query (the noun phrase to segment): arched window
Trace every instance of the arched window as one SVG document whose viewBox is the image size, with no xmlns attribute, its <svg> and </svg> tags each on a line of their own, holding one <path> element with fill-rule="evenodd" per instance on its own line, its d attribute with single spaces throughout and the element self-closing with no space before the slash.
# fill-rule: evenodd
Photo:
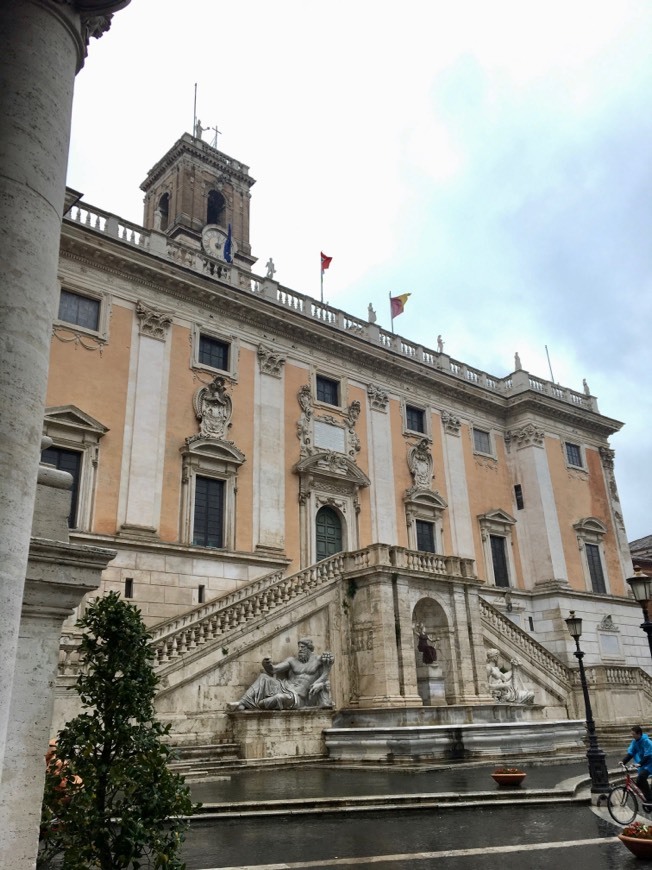
<svg viewBox="0 0 652 870">
<path fill-rule="evenodd" d="M 168 227 L 169 215 L 169 193 L 165 193 L 160 197 L 158 205 L 159 227 L 161 231 L 165 231 Z"/>
<path fill-rule="evenodd" d="M 215 224 L 224 225 L 225 221 L 225 209 L 226 203 L 224 198 L 218 191 L 212 190 L 208 193 L 207 206 L 207 216 L 206 218 L 207 224 Z"/>
<path fill-rule="evenodd" d="M 342 525 L 340 517 L 334 509 L 325 505 L 317 512 L 316 519 L 316 560 L 320 561 L 342 551 Z"/>
</svg>

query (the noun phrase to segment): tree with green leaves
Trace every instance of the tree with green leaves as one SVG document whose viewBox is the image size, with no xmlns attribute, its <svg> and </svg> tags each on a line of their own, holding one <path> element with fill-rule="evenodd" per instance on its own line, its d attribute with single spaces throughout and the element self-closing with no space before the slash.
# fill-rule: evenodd
<svg viewBox="0 0 652 870">
<path fill-rule="evenodd" d="M 60 856 L 64 870 L 114 870 L 118 868 L 161 868 L 183 870 L 178 854 L 188 822 L 182 818 L 194 811 L 187 786 L 167 768 L 170 750 L 163 741 L 169 729 L 156 720 L 153 706 L 158 679 L 152 668 L 153 652 L 139 610 L 112 592 L 96 600 L 76 625 L 83 630 L 80 652 L 80 673 L 75 686 L 85 712 L 70 721 L 58 735 L 55 758 L 50 761 L 46 778 L 42 825 L 43 843 L 38 866 L 48 866 L 55 856 Z"/>
</svg>

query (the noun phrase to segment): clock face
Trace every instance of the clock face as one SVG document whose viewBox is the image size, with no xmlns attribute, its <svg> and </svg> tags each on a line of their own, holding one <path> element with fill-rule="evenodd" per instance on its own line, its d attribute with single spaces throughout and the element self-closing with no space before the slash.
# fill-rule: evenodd
<svg viewBox="0 0 652 870">
<path fill-rule="evenodd" d="M 202 246 L 205 252 L 209 255 L 220 259 L 224 259 L 224 244 L 227 238 L 227 234 L 217 226 L 213 225 L 206 225 L 202 232 Z"/>
</svg>

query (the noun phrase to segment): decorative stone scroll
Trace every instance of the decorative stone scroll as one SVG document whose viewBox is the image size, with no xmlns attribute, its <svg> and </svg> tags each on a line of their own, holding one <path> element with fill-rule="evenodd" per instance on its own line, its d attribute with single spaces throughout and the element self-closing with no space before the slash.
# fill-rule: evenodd
<svg viewBox="0 0 652 870">
<path fill-rule="evenodd" d="M 359 418 L 361 411 L 361 405 L 358 400 L 354 400 L 347 409 L 347 415 L 346 419 L 348 440 L 348 455 L 355 460 L 356 453 L 360 451 L 361 447 L 359 438 L 355 430 L 355 426 Z"/>
<path fill-rule="evenodd" d="M 218 376 L 207 386 L 203 386 L 196 391 L 193 398 L 193 407 L 197 418 L 200 422 L 200 428 L 199 437 L 221 439 L 225 439 L 231 425 L 232 407 L 232 402 L 226 391 L 225 379 Z"/>
<path fill-rule="evenodd" d="M 168 329 L 173 319 L 171 314 L 154 309 L 138 301 L 136 304 L 136 315 L 139 320 L 139 330 L 141 335 L 145 335 L 160 341 L 166 341 Z"/>
<path fill-rule="evenodd" d="M 282 368 L 286 361 L 286 357 L 261 344 L 257 348 L 257 354 L 260 372 L 280 379 L 282 375 Z"/>
<path fill-rule="evenodd" d="M 370 383 L 367 387 L 367 393 L 370 403 L 372 409 L 386 412 L 389 399 L 388 393 L 378 386 Z"/>
</svg>

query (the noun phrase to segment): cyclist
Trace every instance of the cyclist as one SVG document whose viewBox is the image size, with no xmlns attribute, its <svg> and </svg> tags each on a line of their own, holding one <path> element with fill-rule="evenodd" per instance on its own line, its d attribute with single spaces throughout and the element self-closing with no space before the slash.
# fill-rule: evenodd
<svg viewBox="0 0 652 870">
<path fill-rule="evenodd" d="M 647 779 L 652 773 L 652 741 L 647 734 L 644 734 L 640 725 L 636 725 L 631 728 L 632 740 L 628 748 L 627 753 L 623 760 L 623 764 L 627 764 L 632 758 L 638 766 L 638 774 L 636 783 L 644 795 L 646 802 L 642 808 L 647 812 L 652 810 L 652 793 Z"/>
</svg>

